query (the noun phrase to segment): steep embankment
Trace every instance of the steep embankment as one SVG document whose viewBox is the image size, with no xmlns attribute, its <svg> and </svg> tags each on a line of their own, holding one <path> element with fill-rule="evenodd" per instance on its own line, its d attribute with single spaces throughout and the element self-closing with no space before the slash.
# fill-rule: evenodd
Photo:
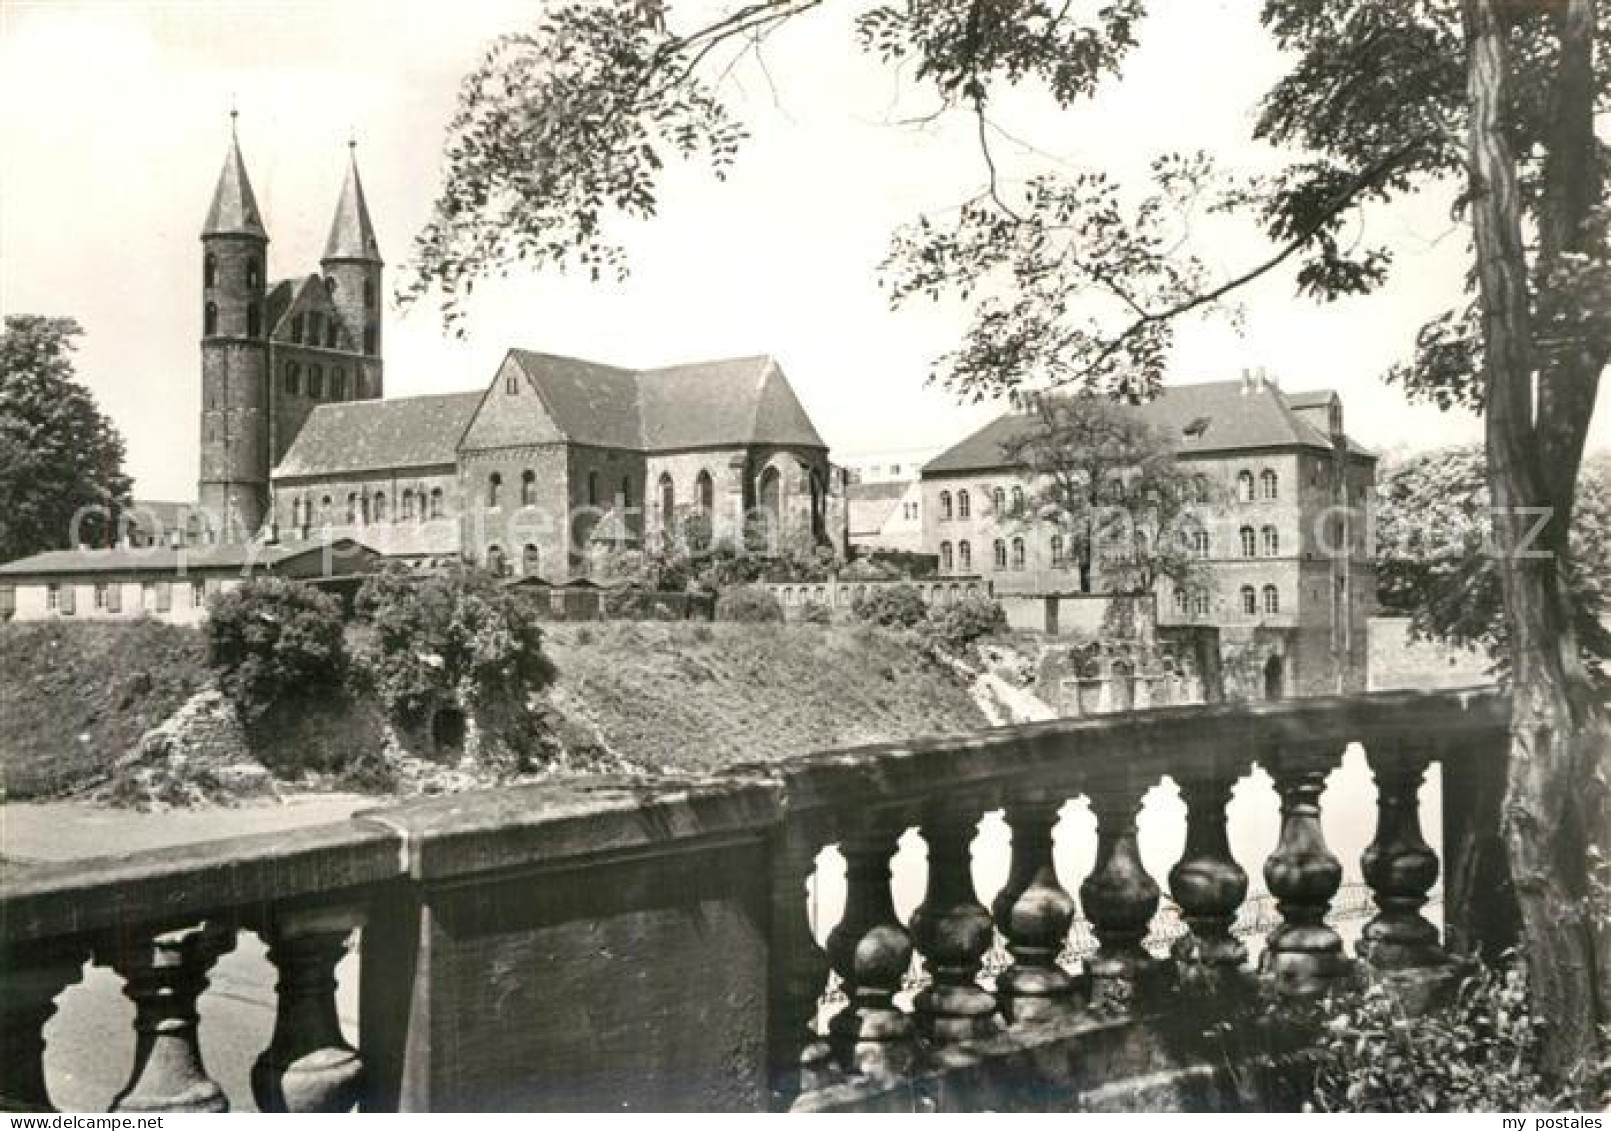
<svg viewBox="0 0 1611 1131">
<path fill-rule="evenodd" d="M 203 685 L 206 675 L 199 632 L 147 621 L 125 624 L 55 623 L 0 625 L 0 779 L 7 797 L 20 800 L 68 793 L 101 782 L 117 759 L 135 746 L 142 734 L 163 721 Z"/>
<path fill-rule="evenodd" d="M 644 769 L 704 773 L 743 761 L 778 758 L 815 749 L 961 732 L 987 725 L 964 680 L 894 635 L 868 629 L 790 625 L 612 623 L 552 626 L 547 643 L 561 675 L 553 701 L 574 725 L 588 730 L 615 755 Z"/>
</svg>

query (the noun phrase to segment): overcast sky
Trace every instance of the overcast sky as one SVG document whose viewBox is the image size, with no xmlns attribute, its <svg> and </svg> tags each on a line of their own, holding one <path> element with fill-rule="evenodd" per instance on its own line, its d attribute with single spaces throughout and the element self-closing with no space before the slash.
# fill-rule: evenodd
<svg viewBox="0 0 1611 1131">
<path fill-rule="evenodd" d="M 440 145 L 460 79 L 490 36 L 526 25 L 541 6 L 529 0 L 91 3 L 0 1 L 0 310 L 74 315 L 86 328 L 78 368 L 124 433 L 141 496 L 193 499 L 197 441 L 200 228 L 226 148 L 230 102 L 239 106 L 242 147 L 270 235 L 271 278 L 316 271 L 352 133 L 392 283 L 438 187 Z M 892 228 L 922 211 L 941 212 L 977 190 L 983 174 L 968 121 L 902 127 L 930 101 L 851 48 L 847 18 L 858 6 L 835 6 L 776 38 L 767 52 L 773 91 L 754 67 L 738 72 L 731 92 L 755 135 L 726 184 L 690 168 L 670 177 L 658 221 L 624 230 L 635 271 L 626 285 L 592 285 L 580 277 L 525 276 L 479 291 L 465 342 L 446 339 L 433 309 L 388 310 L 385 375 L 390 396 L 481 387 L 513 345 L 637 366 L 762 352 L 777 355 L 835 454 L 950 444 L 997 409 L 961 405 L 923 381 L 932 358 L 954 344 L 962 322 L 954 308 L 889 312 L 874 277 Z M 1232 377 L 1244 366 L 1264 366 L 1290 390 L 1329 386 L 1342 391 L 1351 433 L 1386 452 L 1479 437 L 1474 419 L 1408 407 L 1379 374 L 1408 349 L 1419 321 L 1457 298 L 1466 250 L 1440 199 L 1373 217 L 1365 237 L 1389 239 L 1402 254 L 1392 287 L 1373 297 L 1319 307 L 1294 297 L 1289 275 L 1274 275 L 1248 294 L 1242 333 L 1221 319 L 1186 327 L 1173 372 L 1177 382 Z M 1257 0 L 1157 0 L 1125 79 L 1078 112 L 1058 115 L 1030 95 L 1005 99 L 1000 120 L 1033 151 L 1002 143 L 1002 156 L 1019 175 L 1045 163 L 1130 173 L 1158 151 L 1207 147 L 1232 165 L 1267 166 L 1272 156 L 1246 140 L 1256 101 L 1283 64 L 1256 24 Z M 1252 262 L 1262 248 L 1248 229 L 1216 230 L 1205 250 L 1228 272 Z M 1611 431 L 1601 412 L 1590 443 L 1604 447 Z"/>
</svg>

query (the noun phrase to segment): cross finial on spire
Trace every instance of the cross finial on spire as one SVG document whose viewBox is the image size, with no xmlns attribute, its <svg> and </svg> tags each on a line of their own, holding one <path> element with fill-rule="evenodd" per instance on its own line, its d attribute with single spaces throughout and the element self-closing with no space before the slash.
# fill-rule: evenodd
<svg viewBox="0 0 1611 1131">
<path fill-rule="evenodd" d="M 232 137 L 236 136 L 236 131 L 238 115 L 238 109 L 235 96 L 232 92 L 230 99 L 230 105 L 229 114 Z"/>
</svg>

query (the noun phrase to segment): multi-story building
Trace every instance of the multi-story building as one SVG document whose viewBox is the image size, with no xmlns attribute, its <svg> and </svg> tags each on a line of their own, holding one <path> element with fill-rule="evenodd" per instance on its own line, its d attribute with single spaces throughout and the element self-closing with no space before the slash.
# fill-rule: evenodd
<svg viewBox="0 0 1611 1131">
<path fill-rule="evenodd" d="M 1238 381 L 1173 386 L 1134 410 L 1174 445 L 1179 464 L 1208 481 L 1207 499 L 1187 537 L 1204 567 L 1195 583 L 1177 589 L 1165 579 L 1155 595 L 1157 624 L 1215 624 L 1230 657 L 1250 657 L 1241 667 L 1258 670 L 1244 681 L 1261 685 L 1266 694 L 1360 691 L 1364 685 L 1367 618 L 1374 609 L 1375 572 L 1366 519 L 1374 483 L 1376 457 L 1344 434 L 1342 403 L 1333 390 L 1286 394 L 1261 374 L 1247 373 Z M 1079 591 L 1078 574 L 1055 523 L 1012 518 L 1036 486 L 1004 455 L 1004 444 L 1036 425 L 1032 416 L 1008 413 L 928 462 L 921 475 L 924 550 L 938 556 L 941 572 L 989 578 L 998 593 L 1055 594 Z"/>
</svg>

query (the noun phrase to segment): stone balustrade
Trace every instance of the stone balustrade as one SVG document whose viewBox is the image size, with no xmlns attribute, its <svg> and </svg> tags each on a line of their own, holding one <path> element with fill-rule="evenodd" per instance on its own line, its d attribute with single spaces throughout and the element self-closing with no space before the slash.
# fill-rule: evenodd
<svg viewBox="0 0 1611 1131">
<path fill-rule="evenodd" d="M 411 802 L 320 828 L 64 864 L 7 863 L 0 884 L 0 1099 L 11 1110 L 50 1109 L 44 1026 L 89 961 L 114 971 L 134 1005 L 128 1081 L 111 1102 L 116 1111 L 218 1111 L 235 1102 L 209 1077 L 199 1007 L 215 964 L 245 931 L 262 937 L 278 1004 L 272 1032 L 251 1073 L 251 1097 L 261 1110 L 688 1109 L 1100 1106 L 1116 1081 L 1172 1071 L 1201 1088 L 1212 1077 L 1181 1035 L 1265 1003 L 1301 1008 L 1366 964 L 1387 972 L 1440 971 L 1462 952 L 1506 946 L 1512 926 L 1496 837 L 1508 704 L 1496 691 L 1483 689 L 1167 709 L 991 730 L 961 737 L 817 753 L 696 781 L 579 781 Z M 1377 908 L 1351 949 L 1326 918 L 1343 871 L 1321 828 L 1327 776 L 1354 742 L 1363 747 L 1379 796 L 1376 832 L 1359 865 Z M 1231 789 L 1258 765 L 1275 784 L 1280 830 L 1263 861 L 1233 859 L 1225 825 Z M 1166 876 L 1150 876 L 1137 846 L 1137 814 L 1148 791 L 1167 777 L 1185 801 L 1184 851 Z M 1052 837 L 1065 804 L 1083 797 L 1095 821 L 1094 865 L 1085 877 L 1059 876 Z M 1259 868 L 1281 918 L 1255 962 L 1231 928 Z M 914 829 L 928 850 L 922 901 L 903 922 L 890 888 L 897 843 Z M 999 812 L 1012 835 L 1004 885 L 980 892 L 972 866 L 980 820 Z M 844 911 L 830 931 L 812 923 L 808 887 L 830 846 L 844 859 Z M 335 968 L 354 944 L 360 949 L 359 1031 L 350 1043 L 336 1017 Z M 1430 850 L 1418 822 L 1418 790 L 1432 765 L 1441 765 L 1443 861 Z M 1161 905 L 1177 912 L 1186 930 L 1166 954 L 1144 944 Z M 1088 921 L 1098 949 L 1072 969 L 1058 961 L 1077 915 Z M 1422 914 L 1441 867 L 1446 898 L 1443 931 Z M 1006 966 L 987 975 L 999 941 Z"/>
</svg>

